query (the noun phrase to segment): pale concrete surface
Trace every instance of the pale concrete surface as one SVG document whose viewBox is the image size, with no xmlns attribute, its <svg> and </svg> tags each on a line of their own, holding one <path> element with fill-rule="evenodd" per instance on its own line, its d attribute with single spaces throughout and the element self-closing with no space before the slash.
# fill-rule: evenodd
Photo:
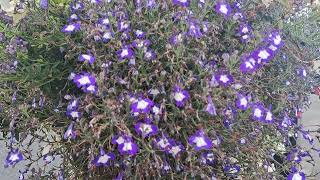
<svg viewBox="0 0 320 180">
<path fill-rule="evenodd" d="M 4 162 L 7 155 L 9 151 L 9 150 L 6 146 L 5 148 L 5 143 L 2 141 L 0 141 L 0 180 L 18 180 L 19 178 L 19 169 L 23 168 L 23 165 L 20 163 L 19 163 L 14 167 L 12 167 L 4 168 Z"/>
<path fill-rule="evenodd" d="M 309 110 L 304 113 L 303 118 L 300 123 L 307 130 L 314 131 L 320 128 L 320 101 L 318 96 L 313 95 L 311 98 L 312 104 Z M 320 172 L 320 159 L 319 154 L 313 151 L 311 151 L 313 157 L 315 161 L 315 166 L 314 166 L 307 162 L 308 158 L 304 159 L 304 160 L 301 164 L 303 168 L 303 172 L 304 172 L 308 175 L 314 175 Z M 307 142 L 302 138 L 301 137 L 298 141 L 298 145 L 302 147 L 306 150 L 309 150 L 311 147 L 309 143 Z M 314 147 L 318 148 L 320 147 L 320 143 L 318 141 L 315 136 L 318 133 L 314 133 L 310 134 L 314 137 L 315 144 Z M 320 180 L 320 175 L 319 173 L 316 177 L 312 178 L 308 178 L 308 180 Z"/>
</svg>

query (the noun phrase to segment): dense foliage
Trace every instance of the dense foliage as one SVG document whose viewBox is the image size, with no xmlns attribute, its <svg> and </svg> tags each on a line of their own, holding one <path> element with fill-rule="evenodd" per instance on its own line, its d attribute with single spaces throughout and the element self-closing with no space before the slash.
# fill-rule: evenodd
<svg viewBox="0 0 320 180">
<path fill-rule="evenodd" d="M 320 151 L 308 131 L 298 123 L 303 111 L 309 104 L 309 96 L 320 84 L 319 75 L 313 68 L 313 63 L 320 57 L 318 40 L 320 32 L 308 30 L 313 39 L 294 30 L 303 31 L 300 23 L 310 23 L 310 27 L 319 26 L 318 10 L 310 8 L 309 17 L 304 21 L 295 17 L 288 18 L 288 7 L 276 1 L 266 7 L 255 1 L 164 0 L 160 1 L 150 0 L 143 1 L 107 0 L 73 1 L 69 4 L 51 4 L 42 0 L 37 4 L 29 3 L 28 15 L 15 25 L 7 21 L 1 22 L 0 37 L 0 58 L 1 118 L 0 129 L 8 143 L 10 151 L 4 165 L 12 166 L 23 160 L 27 167 L 21 170 L 21 178 L 100 179 L 232 179 L 236 178 L 249 179 L 304 179 L 306 175 L 300 169 L 299 163 L 303 159 L 312 159 L 310 151 Z M 310 148 L 301 147 L 295 143 L 297 138 L 302 138 L 310 142 Z M 37 142 L 41 143 L 40 151 L 35 153 L 30 147 Z"/>
</svg>

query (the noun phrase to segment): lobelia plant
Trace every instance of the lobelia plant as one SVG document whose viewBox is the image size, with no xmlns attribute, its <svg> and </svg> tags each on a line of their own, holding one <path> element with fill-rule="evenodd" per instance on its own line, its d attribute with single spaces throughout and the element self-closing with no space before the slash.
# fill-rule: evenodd
<svg viewBox="0 0 320 180">
<path fill-rule="evenodd" d="M 2 98 L 4 110 L 1 114 L 1 130 L 10 140 L 10 151 L 5 161 L 6 166 L 12 166 L 21 161 L 29 162 L 21 173 L 21 178 L 96 179 L 277 179 L 289 179 L 302 180 L 307 178 L 299 165 L 302 159 L 312 158 L 310 151 L 317 151 L 314 140 L 307 130 L 297 123 L 301 117 L 302 111 L 307 105 L 309 95 L 320 82 L 310 63 L 316 59 L 302 53 L 294 44 L 290 31 L 282 30 L 280 26 L 264 19 L 268 14 L 266 9 L 261 9 L 255 2 L 241 1 L 177 0 L 137 0 L 129 1 L 73 0 L 68 7 L 54 5 L 42 0 L 39 7 L 30 8 L 30 14 L 20 23 L 29 30 L 2 35 L 3 39 L 19 35 L 27 38 L 7 41 L 1 47 L 1 53 L 11 58 L 20 59 L 16 72 L 0 74 L 1 89 L 7 89 Z M 37 139 L 45 144 L 35 160 L 28 146 L 24 145 L 27 135 L 32 135 L 29 145 Z M 296 144 L 296 139 L 301 137 L 307 140 L 313 148 L 307 149 Z M 3 25 L 1 31 L 10 31 L 13 27 Z M 42 160 L 46 165 L 42 167 L 33 166 Z M 257 11 L 266 11 L 263 17 Z M 275 2 L 271 8 L 281 5 Z"/>
</svg>

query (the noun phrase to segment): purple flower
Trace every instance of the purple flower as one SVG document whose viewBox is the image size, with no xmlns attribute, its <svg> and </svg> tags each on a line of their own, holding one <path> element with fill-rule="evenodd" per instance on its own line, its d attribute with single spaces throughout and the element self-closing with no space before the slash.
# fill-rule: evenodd
<svg viewBox="0 0 320 180">
<path fill-rule="evenodd" d="M 169 163 L 165 160 L 163 160 L 163 163 L 161 165 L 162 172 L 166 174 L 167 173 L 170 171 L 171 171 L 172 168 L 171 167 Z"/>
<path fill-rule="evenodd" d="M 241 169 L 239 168 L 241 167 L 235 164 L 227 164 L 229 165 L 225 165 L 223 169 L 225 173 L 229 176 L 235 176 L 239 173 Z"/>
<path fill-rule="evenodd" d="M 70 4 L 70 8 L 72 12 L 80 10 L 83 10 L 84 8 L 84 4 L 81 2 L 74 1 Z"/>
<path fill-rule="evenodd" d="M 307 77 L 307 72 L 305 68 L 302 67 L 297 70 L 297 75 L 303 78 Z"/>
<path fill-rule="evenodd" d="M 285 114 L 282 121 L 279 123 L 279 127 L 282 129 L 286 129 L 293 124 L 292 121 L 292 120 L 285 111 Z"/>
<path fill-rule="evenodd" d="M 121 21 L 118 21 L 117 27 L 118 31 L 122 32 L 130 29 L 130 25 L 129 22 L 120 20 Z"/>
<path fill-rule="evenodd" d="M 217 115 L 216 108 L 214 104 L 213 103 L 211 96 L 208 96 L 207 99 L 208 103 L 205 109 L 205 111 L 209 113 L 210 115 L 215 116 Z"/>
<path fill-rule="evenodd" d="M 302 172 L 292 172 L 294 173 L 290 173 L 287 177 L 287 180 L 306 180 L 306 177 L 304 173 Z"/>
<path fill-rule="evenodd" d="M 212 141 L 206 136 L 203 130 L 198 130 L 197 132 L 190 137 L 188 141 L 190 145 L 191 144 L 195 145 L 193 146 L 196 151 L 198 151 L 204 149 L 209 149 L 213 147 Z"/>
<path fill-rule="evenodd" d="M 158 130 L 157 126 L 153 124 L 152 124 L 149 122 L 138 122 L 135 126 L 135 130 L 137 134 L 142 135 L 143 138 L 153 136 L 157 134 Z"/>
<path fill-rule="evenodd" d="M 81 115 L 81 113 L 76 110 L 67 110 L 66 115 L 72 118 L 73 119 L 78 119 L 76 120 L 80 119 Z"/>
<path fill-rule="evenodd" d="M 251 116 L 253 120 L 262 121 L 263 121 L 263 120 L 265 117 L 265 110 L 264 106 L 260 103 L 256 103 L 253 107 L 252 110 L 252 114 Z"/>
<path fill-rule="evenodd" d="M 79 16 L 75 13 L 73 14 L 71 14 L 69 18 L 69 20 L 70 22 L 79 20 Z"/>
<path fill-rule="evenodd" d="M 65 131 L 64 136 L 65 141 L 67 139 L 71 139 L 69 138 L 74 139 L 76 138 L 76 133 L 73 128 L 74 126 L 74 122 L 72 121 L 68 127 L 69 128 Z"/>
<path fill-rule="evenodd" d="M 247 140 L 245 138 L 241 138 L 239 141 L 240 144 L 243 145 L 247 143 Z"/>
<path fill-rule="evenodd" d="M 209 165 L 214 165 L 216 161 L 216 158 L 214 153 L 210 152 L 205 152 L 207 153 L 202 153 L 201 156 L 201 160 L 200 158 L 201 163 Z"/>
<path fill-rule="evenodd" d="M 94 84 L 90 84 L 90 85 L 83 87 L 82 90 L 86 93 L 88 93 L 97 94 L 98 90 L 98 87 Z"/>
<path fill-rule="evenodd" d="M 249 40 L 253 38 L 253 35 L 251 34 L 243 34 L 245 35 L 241 35 L 240 38 L 241 42 L 245 43 L 249 42 Z"/>
<path fill-rule="evenodd" d="M 151 100 L 147 98 L 139 98 L 138 100 L 131 104 L 131 110 L 134 114 L 135 116 L 138 115 L 140 114 L 138 113 L 149 113 L 154 104 L 155 103 Z"/>
<path fill-rule="evenodd" d="M 79 103 L 78 99 L 74 99 L 70 101 L 67 106 L 67 110 L 69 110 L 69 111 L 78 109 Z"/>
<path fill-rule="evenodd" d="M 82 62 L 86 61 L 90 63 L 91 64 L 93 64 L 95 60 L 95 57 L 89 54 L 80 54 L 79 59 L 80 62 Z"/>
<path fill-rule="evenodd" d="M 104 17 L 106 18 L 102 18 L 98 19 L 98 24 L 103 25 L 108 28 L 110 25 L 110 21 L 108 17 Z"/>
<path fill-rule="evenodd" d="M 274 57 L 273 51 L 267 48 L 262 47 L 252 52 L 252 55 L 254 59 L 258 59 L 262 61 L 260 62 L 267 63 L 272 59 L 273 55 Z"/>
<path fill-rule="evenodd" d="M 112 31 L 108 31 L 104 32 L 104 33 L 102 37 L 103 42 L 107 43 L 108 42 L 112 39 L 113 39 L 114 35 Z"/>
<path fill-rule="evenodd" d="M 146 33 L 140 30 L 136 30 L 134 33 L 136 37 L 136 38 L 141 39 L 145 38 L 146 34 Z"/>
<path fill-rule="evenodd" d="M 184 36 L 182 33 L 177 33 L 179 34 L 174 34 L 170 37 L 169 41 L 171 45 L 175 46 L 181 44 L 183 42 Z"/>
<path fill-rule="evenodd" d="M 119 151 L 121 155 L 134 155 L 138 153 L 138 147 L 136 143 L 135 144 L 131 138 L 131 140 L 125 139 L 125 140 L 122 144 L 118 145 L 118 151 Z"/>
<path fill-rule="evenodd" d="M 272 113 L 271 110 L 272 106 L 270 105 L 269 109 L 265 112 L 265 117 L 263 121 L 266 123 L 273 123 L 274 122 L 274 118 Z"/>
<path fill-rule="evenodd" d="M 161 114 L 162 112 L 161 111 L 161 107 L 158 105 L 153 105 L 153 107 L 151 109 L 151 113 L 156 116 Z"/>
<path fill-rule="evenodd" d="M 295 161 L 296 163 L 300 163 L 302 159 L 302 157 L 301 157 L 297 148 L 293 148 L 288 154 L 287 156 L 287 160 L 290 161 Z"/>
<path fill-rule="evenodd" d="M 119 60 L 128 59 L 132 58 L 134 55 L 134 53 L 130 47 L 131 46 L 124 46 L 123 48 L 117 51 L 117 53 Z"/>
<path fill-rule="evenodd" d="M 201 31 L 201 29 L 199 25 L 193 20 L 190 20 L 188 24 L 188 35 L 192 37 L 199 38 L 201 38 L 203 35 Z"/>
<path fill-rule="evenodd" d="M 40 0 L 40 8 L 43 9 L 48 9 L 48 0 Z"/>
<path fill-rule="evenodd" d="M 155 52 L 153 51 L 155 50 L 149 49 L 146 51 L 145 50 L 144 58 L 147 60 L 155 60 L 157 56 Z"/>
<path fill-rule="evenodd" d="M 132 46 L 135 48 L 142 48 L 149 47 L 151 45 L 151 41 L 149 40 L 137 39 L 132 42 Z"/>
<path fill-rule="evenodd" d="M 78 88 L 82 88 L 80 87 L 91 85 L 96 84 L 96 80 L 94 76 L 88 73 L 84 73 L 86 72 L 82 73 L 74 76 L 76 77 L 73 78 L 73 82 L 77 85 Z"/>
<path fill-rule="evenodd" d="M 154 0 L 147 0 L 147 5 L 145 6 L 149 9 L 154 8 L 156 5 L 156 1 Z"/>
<path fill-rule="evenodd" d="M 122 144 L 126 141 L 132 141 L 132 138 L 130 136 L 123 134 L 125 135 L 118 135 L 113 137 L 112 140 L 112 144 L 118 145 Z"/>
<path fill-rule="evenodd" d="M 62 29 L 61 31 L 64 33 L 71 33 L 77 31 L 81 30 L 80 29 L 80 24 L 78 23 L 70 23 L 72 24 L 65 25 Z"/>
<path fill-rule="evenodd" d="M 184 149 L 184 146 L 179 143 L 177 144 L 176 142 L 176 144 L 171 146 L 168 152 L 170 154 L 175 158 L 177 158 Z"/>
<path fill-rule="evenodd" d="M 233 81 L 233 77 L 230 73 L 226 72 L 219 72 L 214 75 L 215 79 L 219 84 L 220 85 L 226 87 L 230 85 L 232 82 L 233 84 L 234 79 Z"/>
<path fill-rule="evenodd" d="M 172 1 L 174 5 L 178 5 L 184 7 L 188 7 L 190 4 L 190 0 L 172 0 Z"/>
<path fill-rule="evenodd" d="M 251 73 L 255 72 L 255 71 L 257 68 L 257 61 L 253 56 L 249 55 L 250 56 L 245 56 L 241 58 L 242 60 L 242 62 L 240 66 L 240 69 L 242 73 Z"/>
<path fill-rule="evenodd" d="M 313 145 L 314 140 L 309 133 L 309 132 L 302 130 L 301 131 L 302 135 L 304 139 L 308 141 L 310 145 Z"/>
<path fill-rule="evenodd" d="M 168 137 L 166 134 L 162 134 L 162 137 L 157 137 L 154 141 L 155 146 L 159 148 L 160 150 L 167 151 L 172 147 L 175 143 L 173 139 L 169 138 Z"/>
<path fill-rule="evenodd" d="M 90 3 L 94 4 L 98 4 L 102 3 L 102 0 L 90 0 Z"/>
<path fill-rule="evenodd" d="M 189 91 L 183 90 L 178 86 L 176 86 L 173 93 L 173 97 L 175 101 L 176 106 L 181 107 L 183 107 L 190 97 L 189 93 L 187 92 Z"/>
<path fill-rule="evenodd" d="M 112 163 L 109 161 L 114 161 L 115 159 L 115 154 L 112 152 L 106 153 L 102 147 L 100 147 L 100 155 L 95 158 L 92 162 L 92 164 L 93 164 L 97 167 L 102 166 L 106 167 L 110 165 Z"/>
<path fill-rule="evenodd" d="M 273 45 L 277 47 L 277 48 L 281 48 L 284 44 L 284 43 L 279 32 L 278 31 L 274 31 L 272 32 L 267 36 L 267 40 L 266 41 L 271 43 Z"/>
<path fill-rule="evenodd" d="M 46 164 L 52 163 L 50 162 L 54 161 L 55 157 L 49 154 L 47 154 L 43 156 L 43 160 L 45 161 Z"/>
<path fill-rule="evenodd" d="M 251 32 L 251 27 L 249 25 L 245 24 L 241 23 L 243 24 L 240 24 L 239 30 L 239 34 L 243 35 L 248 34 Z"/>
<path fill-rule="evenodd" d="M 247 110 L 249 106 L 249 102 L 248 97 L 243 95 L 239 93 L 237 95 L 236 105 L 239 109 L 243 110 Z"/>
<path fill-rule="evenodd" d="M 217 4 L 215 6 L 215 11 L 220 14 L 224 15 L 225 17 L 229 17 L 231 14 L 232 10 L 230 5 L 226 2 L 217 2 Z"/>
<path fill-rule="evenodd" d="M 6 158 L 5 163 L 5 167 L 12 166 L 19 162 L 23 160 L 23 156 L 19 151 L 18 149 L 14 149 L 12 147 Z"/>
</svg>

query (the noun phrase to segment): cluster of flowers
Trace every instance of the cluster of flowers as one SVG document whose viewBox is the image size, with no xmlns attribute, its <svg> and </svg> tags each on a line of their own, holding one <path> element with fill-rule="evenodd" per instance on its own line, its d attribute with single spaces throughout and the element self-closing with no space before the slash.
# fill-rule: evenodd
<svg viewBox="0 0 320 180">
<path fill-rule="evenodd" d="M 116 133 L 109 136 L 113 148 L 105 149 L 105 145 L 99 144 L 99 153 L 93 156 L 89 165 L 111 167 L 118 161 L 139 156 L 139 152 L 144 152 L 150 148 L 154 152 L 161 154 L 162 163 L 161 170 L 167 172 L 175 165 L 181 163 L 180 157 L 191 156 L 203 167 L 215 168 L 222 166 L 223 176 L 235 177 L 246 168 L 243 162 L 232 161 L 232 156 L 238 157 L 240 149 L 247 145 L 249 141 L 263 134 L 264 128 L 272 126 L 277 127 L 286 144 L 290 144 L 289 135 L 294 129 L 294 137 L 298 138 L 298 131 L 311 145 L 314 141 L 307 131 L 293 126 L 300 113 L 300 108 L 289 109 L 279 113 L 274 113 L 271 105 L 267 108 L 262 100 L 253 92 L 242 87 L 246 82 L 240 84 L 236 76 L 223 65 L 213 65 L 213 74 L 210 87 L 220 86 L 222 91 L 231 92 L 228 96 L 226 107 L 216 107 L 213 101 L 212 95 L 206 95 L 205 114 L 199 118 L 199 111 L 194 109 L 192 99 L 198 99 L 200 92 L 193 93 L 193 89 L 181 82 L 174 86 L 170 85 L 170 90 L 163 88 L 164 94 L 168 93 L 169 105 L 167 99 L 160 100 L 154 95 L 159 94 L 159 90 L 152 89 L 143 95 L 134 93 L 142 89 L 126 89 L 132 93 L 127 100 L 130 105 L 130 115 L 123 118 L 134 120 L 126 122 L 124 126 L 130 124 L 129 128 L 125 130 L 117 127 Z M 160 7 L 166 10 L 173 7 L 172 22 L 174 31 L 169 33 L 168 38 L 160 32 L 158 37 L 168 41 L 167 47 L 157 47 L 158 43 L 152 42 L 157 40 L 153 35 L 158 33 L 149 33 L 148 28 L 137 24 L 132 20 L 124 5 L 119 2 L 96 0 L 90 0 L 86 2 L 79 0 L 73 0 L 70 5 L 71 14 L 66 25 L 61 30 L 71 41 L 75 32 L 82 31 L 87 38 L 92 38 L 94 45 L 87 45 L 91 48 L 86 53 L 76 52 L 77 61 L 81 63 L 80 69 L 86 69 L 69 77 L 77 87 L 86 93 L 86 97 L 96 95 L 85 102 L 102 98 L 103 82 L 100 86 L 100 76 L 96 76 L 96 66 L 105 54 L 97 52 L 97 47 L 102 47 L 114 55 L 115 63 L 120 64 L 128 60 L 130 65 L 136 65 L 135 59 L 141 59 L 154 63 L 158 63 L 159 67 L 166 64 L 156 59 L 164 55 L 158 49 L 176 47 L 178 52 L 181 45 L 187 44 L 184 40 L 195 42 L 209 34 L 210 22 L 206 20 L 198 19 L 191 10 L 192 0 L 170 0 L 159 3 L 154 0 L 141 1 L 134 0 L 135 13 L 140 13 L 145 10 L 151 12 Z M 253 131 L 246 134 L 235 135 L 236 142 L 240 144 L 235 153 L 226 150 L 219 144 L 230 141 L 218 133 L 214 134 L 211 130 L 198 125 L 181 127 L 192 131 L 183 133 L 184 138 L 173 138 L 173 133 L 168 133 L 164 118 L 172 110 L 185 115 L 189 111 L 196 111 L 194 118 L 200 119 L 209 115 L 218 119 L 223 118 L 223 131 L 233 135 L 234 130 L 242 117 L 248 115 L 252 119 Z M 255 72 L 273 59 L 284 45 L 280 31 L 272 31 L 263 41 L 262 45 L 240 58 L 240 72 L 255 76 Z M 239 29 L 236 35 L 240 36 L 240 41 L 246 43 L 253 37 L 253 30 L 242 14 L 240 3 L 231 4 L 226 1 L 218 1 L 213 3 L 205 0 L 197 0 L 198 8 L 210 7 L 210 11 L 215 12 L 227 19 L 239 20 Z M 77 122 L 84 116 L 81 112 L 80 98 L 70 98 L 66 110 L 66 115 L 72 119 L 63 137 L 66 140 L 72 140 L 76 141 L 78 133 L 76 129 Z M 301 162 L 302 158 L 310 156 L 309 152 L 295 147 L 287 154 L 287 160 L 296 163 Z M 6 160 L 6 165 L 13 165 L 23 159 L 22 154 L 16 149 L 12 148 Z M 305 174 L 293 167 L 287 179 L 305 180 Z M 44 9 L 49 9 L 47 0 L 40 0 L 40 6 Z M 267 171 L 274 166 L 267 159 L 263 166 Z M 111 6 L 116 8 L 109 11 L 101 10 L 105 3 L 109 3 L 107 7 Z M 302 68 L 296 72 L 306 78 L 306 70 Z M 43 158 L 47 162 L 51 162 L 54 158 L 48 154 Z M 122 179 L 125 175 L 121 171 L 116 179 Z M 215 180 L 216 172 L 208 172 Z M 163 21 L 159 21 L 157 27 L 162 28 Z M 207 119 L 200 124 L 212 123 Z M 63 170 L 59 174 L 59 178 L 63 179 Z M 217 154 L 213 149 L 223 151 Z M 231 156 L 219 157 L 225 153 Z M 125 103 L 116 107 L 125 107 Z M 169 57 L 171 52 L 164 52 Z M 119 84 L 132 83 L 123 81 Z M 274 153 L 268 149 L 266 153 Z M 121 92 L 122 96 L 128 92 Z M 291 115 L 295 110 L 295 117 Z M 111 92 L 116 92 L 115 87 Z M 92 7 L 98 10 L 92 11 Z M 119 112 L 123 112 L 122 108 Z"/>
<path fill-rule="evenodd" d="M 107 43 L 114 39 L 116 33 L 121 33 L 120 37 L 122 42 L 121 48 L 116 53 L 119 61 L 129 59 L 130 63 L 134 63 L 135 53 L 141 50 L 144 54 L 144 59 L 149 60 L 153 60 L 157 57 L 155 51 L 150 48 L 151 42 L 147 37 L 146 33 L 140 29 L 132 30 L 128 15 L 125 13 L 110 13 L 98 19 L 94 26 L 99 27 L 98 33 L 93 37 L 96 42 Z M 161 114 L 162 108 L 150 99 L 143 96 L 136 97 L 132 95 L 130 99 L 131 105 L 131 110 L 133 117 L 137 120 L 134 126 L 136 133 L 144 138 L 149 138 L 161 134 L 152 140 L 153 144 L 159 149 L 176 158 L 186 148 L 183 144 L 172 139 L 154 123 L 153 117 Z M 272 31 L 265 39 L 262 46 L 254 50 L 248 55 L 244 55 L 241 59 L 240 71 L 243 73 L 253 73 L 272 60 L 276 55 L 284 44 L 279 31 Z M 275 119 L 273 114 L 271 105 L 267 108 L 260 102 L 252 102 L 251 96 L 244 93 L 238 93 L 235 104 L 238 109 L 244 111 L 251 109 L 251 119 L 266 123 L 274 123 Z M 227 18 L 233 15 L 234 19 L 240 19 L 239 33 L 241 42 L 247 42 L 253 37 L 252 28 L 248 24 L 240 10 L 240 4 L 236 3 L 232 6 L 228 3 L 224 1 L 220 1 L 215 4 L 215 11 Z M 195 38 L 201 38 L 208 29 L 207 22 L 202 22 L 194 18 L 187 17 L 187 22 L 188 28 L 186 33 L 174 33 L 169 40 L 170 44 L 175 46 L 181 44 L 186 35 Z M 136 155 L 139 151 L 138 143 L 137 145 L 131 135 L 122 133 L 112 138 L 112 143 L 118 146 L 119 155 Z M 84 3 L 75 0 L 70 6 L 72 13 L 69 19 L 69 24 L 63 27 L 62 32 L 69 34 L 81 30 L 81 22 L 78 13 L 84 10 Z M 211 149 L 215 143 L 207 136 L 203 130 L 199 130 L 189 137 L 188 144 L 192 145 L 195 151 Z M 98 88 L 94 76 L 88 73 L 81 73 L 72 79 L 84 92 L 96 94 Z M 220 70 L 213 75 L 213 81 L 217 84 L 226 88 L 233 84 L 235 78 L 226 70 Z M 173 92 L 172 96 L 177 107 L 183 108 L 190 98 L 189 92 L 176 85 Z M 101 146 L 100 154 L 91 162 L 97 166 L 107 166 L 111 164 L 110 162 L 115 160 L 116 155 L 112 152 L 106 153 Z M 225 127 L 230 127 L 232 121 L 236 115 L 237 110 L 231 106 L 222 111 L 225 118 L 224 123 Z M 239 165 L 226 162 L 223 168 L 226 174 L 233 175 L 240 171 Z M 79 62 L 88 62 L 91 66 L 95 61 L 95 57 L 91 53 L 79 55 Z M 208 96 L 206 110 L 211 115 L 217 115 L 216 108 L 212 101 L 211 96 Z M 204 152 L 201 156 L 202 162 L 213 163 L 215 158 L 213 153 L 209 152 Z M 189 8 L 191 2 L 190 1 L 172 0 L 173 5 Z M 279 123 L 279 127 L 283 127 L 287 128 L 293 124 L 286 113 L 284 120 Z M 79 118 L 80 114 L 78 111 L 68 106 L 69 115 L 73 118 Z M 65 138 L 70 136 L 75 138 L 72 122 L 65 134 Z M 117 21 L 116 32 L 113 31 L 112 24 L 108 16 L 116 16 Z M 300 176 L 300 180 L 305 178 L 302 172 L 292 171 L 288 178 Z M 180 11 L 174 15 L 174 20 L 178 21 L 183 19 Z M 148 1 L 147 8 L 153 8 L 157 4 L 153 1 Z M 305 138 L 311 142 L 310 136 L 303 130 Z M 142 6 L 141 2 L 137 1 L 136 6 L 138 11 Z M 132 31 L 135 38 L 131 43 L 126 42 L 131 38 Z M 97 1 L 91 1 L 92 4 L 98 5 L 103 2 Z M 203 1 L 198 1 L 200 6 L 206 3 Z M 243 138 L 240 143 L 245 144 L 246 140 Z"/>
<path fill-rule="evenodd" d="M 246 73 L 252 73 L 256 71 L 260 68 L 265 64 L 271 61 L 279 50 L 284 44 L 284 43 L 279 32 L 275 31 L 271 33 L 270 33 L 265 40 L 265 45 L 258 48 L 254 50 L 248 55 L 243 56 L 242 58 L 242 62 L 240 68 L 241 72 Z"/>
</svg>

